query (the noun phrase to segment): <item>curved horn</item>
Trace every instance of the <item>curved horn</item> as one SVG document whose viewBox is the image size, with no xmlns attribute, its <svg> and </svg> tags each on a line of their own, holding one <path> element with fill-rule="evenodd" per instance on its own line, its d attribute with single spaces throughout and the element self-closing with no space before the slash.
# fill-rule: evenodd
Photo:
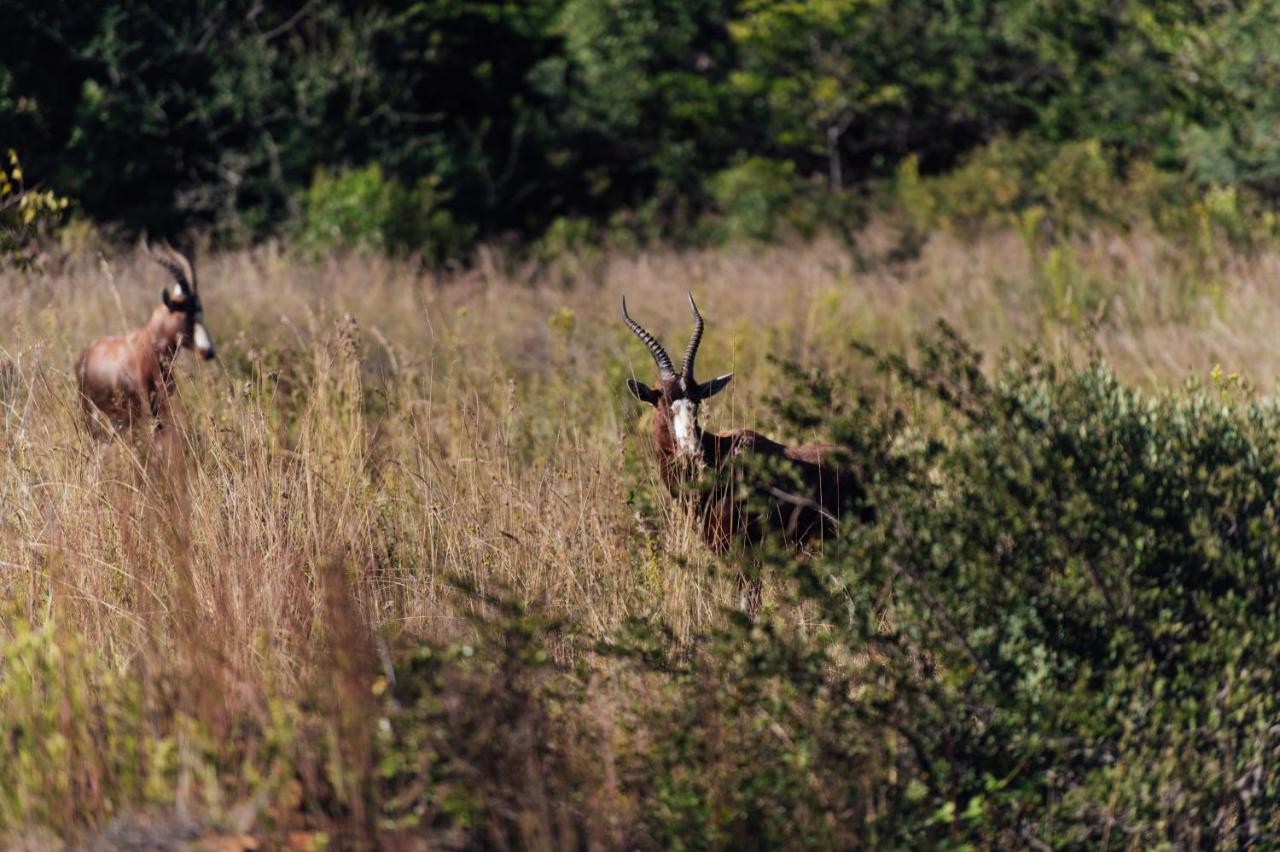
<svg viewBox="0 0 1280 852">
<path fill-rule="evenodd" d="M 676 376 L 672 363 L 667 353 L 656 339 L 630 317 L 626 309 L 625 295 L 622 299 L 622 315 L 627 326 L 640 340 L 644 342 L 653 357 L 663 379 L 675 378 Z"/>
<path fill-rule="evenodd" d="M 688 293 L 688 299 L 695 321 L 695 327 L 684 356 L 682 368 L 681 377 L 685 384 L 686 390 L 697 386 L 694 376 L 694 365 L 704 328 L 704 322 L 691 293 Z"/>
<path fill-rule="evenodd" d="M 158 252 L 144 239 L 142 246 L 149 257 L 167 270 L 173 278 L 180 292 L 193 293 L 197 290 L 194 269 L 189 259 L 183 254 L 174 249 L 167 241 L 162 241 Z"/>
</svg>

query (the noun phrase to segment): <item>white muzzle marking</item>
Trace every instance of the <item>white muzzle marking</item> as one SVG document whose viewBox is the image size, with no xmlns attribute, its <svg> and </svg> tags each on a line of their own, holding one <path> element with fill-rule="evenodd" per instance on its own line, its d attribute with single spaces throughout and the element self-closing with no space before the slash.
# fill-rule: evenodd
<svg viewBox="0 0 1280 852">
<path fill-rule="evenodd" d="M 197 350 L 200 354 L 206 357 L 211 357 L 214 352 L 214 344 L 204 324 L 202 316 L 196 318 L 194 325 L 194 343 Z"/>
<path fill-rule="evenodd" d="M 695 403 L 685 399 L 675 401 L 671 404 L 672 414 L 672 426 L 678 452 L 684 456 L 701 457 L 702 447 L 697 435 L 696 422 L 697 407 Z"/>
</svg>

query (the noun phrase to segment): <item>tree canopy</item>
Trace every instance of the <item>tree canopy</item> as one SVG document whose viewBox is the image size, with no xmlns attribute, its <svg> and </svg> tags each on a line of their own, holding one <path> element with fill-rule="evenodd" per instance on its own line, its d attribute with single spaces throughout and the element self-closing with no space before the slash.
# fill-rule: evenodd
<svg viewBox="0 0 1280 852">
<path fill-rule="evenodd" d="M 750 161 L 777 164 L 760 171 L 821 193 L 852 193 L 892 174 L 908 159 L 926 174 L 945 172 L 994 138 L 1020 138 L 1044 146 L 1096 141 L 1117 173 L 1142 162 L 1205 186 L 1234 186 L 1269 200 L 1279 188 L 1278 13 L 1272 3 L 1171 3 L 1166 0 L 1066 3 L 1049 0 L 691 0 L 394 0 L 373 5 L 331 0 L 185 0 L 162 4 L 66 0 L 37 4 L 0 0 L 0 144 L 18 151 L 33 183 L 70 197 L 93 219 L 160 232 L 205 225 L 227 240 L 255 240 L 297 222 L 317 176 L 378 165 L 380 175 L 412 192 L 426 180 L 433 188 L 425 218 L 447 216 L 454 236 L 535 238 L 561 217 L 599 222 L 641 210 L 662 229 L 678 232 L 717 204 L 717 188 Z"/>
</svg>

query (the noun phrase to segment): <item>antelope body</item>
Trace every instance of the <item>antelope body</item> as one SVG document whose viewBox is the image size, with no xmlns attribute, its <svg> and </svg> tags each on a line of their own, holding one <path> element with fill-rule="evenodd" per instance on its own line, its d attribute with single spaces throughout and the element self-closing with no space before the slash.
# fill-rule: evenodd
<svg viewBox="0 0 1280 852">
<path fill-rule="evenodd" d="M 661 479 L 674 498 L 691 497 L 700 516 L 702 538 L 714 552 L 725 552 L 736 544 L 754 548 L 772 535 L 797 548 L 835 532 L 843 513 L 856 508 L 866 517 L 865 491 L 855 474 L 830 462 L 831 446 L 785 446 L 747 428 L 718 433 L 704 431 L 697 423 L 699 403 L 721 391 L 733 377 L 730 373 L 700 384 L 694 376 L 694 363 L 705 326 L 691 294 L 688 299 L 696 324 L 679 375 L 661 344 L 629 316 L 623 299 L 623 318 L 629 329 L 645 343 L 661 374 L 653 387 L 628 379 L 628 389 L 636 398 L 655 407 L 654 432 Z"/>
<path fill-rule="evenodd" d="M 76 373 L 82 409 L 91 434 L 100 439 L 109 437 L 113 429 L 129 431 L 152 422 L 162 429 L 170 424 L 170 397 L 175 391 L 172 363 L 183 348 L 193 349 L 205 360 L 215 357 L 215 347 L 205 325 L 193 264 L 189 259 L 166 244 L 155 251 L 144 245 L 148 255 L 167 270 L 174 279 L 173 287 L 162 290 L 162 304 L 156 307 L 146 325 L 123 335 L 100 338 L 89 344 L 78 359 Z"/>
</svg>

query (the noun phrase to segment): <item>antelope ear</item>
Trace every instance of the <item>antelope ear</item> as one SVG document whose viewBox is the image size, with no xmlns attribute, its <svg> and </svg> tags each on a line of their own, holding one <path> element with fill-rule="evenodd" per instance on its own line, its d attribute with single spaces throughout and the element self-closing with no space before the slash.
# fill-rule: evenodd
<svg viewBox="0 0 1280 852">
<path fill-rule="evenodd" d="M 732 372 L 718 377 L 710 381 L 699 384 L 697 395 L 699 399 L 705 399 L 715 395 L 724 389 L 733 377 Z"/>
<path fill-rule="evenodd" d="M 627 386 L 632 395 L 638 400 L 652 405 L 656 405 L 659 399 L 659 393 L 650 387 L 641 383 L 634 379 L 627 379 Z"/>
</svg>

